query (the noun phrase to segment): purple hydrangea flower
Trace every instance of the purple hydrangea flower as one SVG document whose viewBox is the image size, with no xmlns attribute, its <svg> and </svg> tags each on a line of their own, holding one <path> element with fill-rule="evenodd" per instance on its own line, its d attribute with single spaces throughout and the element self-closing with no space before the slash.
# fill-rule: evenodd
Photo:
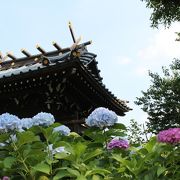
<svg viewBox="0 0 180 180">
<path fill-rule="evenodd" d="M 4 180 L 9 180 L 11 179 L 7 176 L 5 176 L 1 179 Z"/>
<path fill-rule="evenodd" d="M 127 140 L 125 140 L 119 139 L 121 140 L 117 139 L 112 139 L 108 144 L 107 148 L 110 149 L 118 148 L 119 149 L 128 149 L 129 148 L 129 144 Z"/>
<path fill-rule="evenodd" d="M 180 142 L 180 128 L 169 128 L 171 129 L 160 131 L 159 134 L 157 136 L 158 141 L 160 142 L 172 144 L 176 144 Z"/>
<path fill-rule="evenodd" d="M 110 110 L 106 108 L 101 107 L 96 109 L 88 116 L 89 117 L 85 120 L 87 125 L 91 127 L 94 126 L 101 128 L 107 127 L 108 126 L 112 126 L 117 122 L 118 118 L 115 112 L 111 111 Z"/>
<path fill-rule="evenodd" d="M 61 134 L 66 136 L 69 135 L 69 134 L 71 131 L 67 126 L 63 125 L 56 127 L 53 129 L 53 132 L 57 132 L 61 133 Z"/>
<path fill-rule="evenodd" d="M 53 115 L 49 113 L 48 113 L 43 112 L 39 113 L 32 118 L 33 124 L 36 126 L 49 126 L 55 122 L 54 116 Z"/>
</svg>

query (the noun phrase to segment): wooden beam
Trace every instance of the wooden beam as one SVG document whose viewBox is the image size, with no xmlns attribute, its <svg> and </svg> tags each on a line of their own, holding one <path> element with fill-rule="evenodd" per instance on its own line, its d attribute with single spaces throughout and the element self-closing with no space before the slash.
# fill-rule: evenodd
<svg viewBox="0 0 180 180">
<path fill-rule="evenodd" d="M 52 45 L 59 51 L 61 51 L 63 49 L 54 41 L 53 40 Z"/>
<path fill-rule="evenodd" d="M 3 55 L 1 51 L 0 52 L 0 59 L 2 60 L 3 59 Z"/>
<path fill-rule="evenodd" d="M 13 60 L 14 60 L 18 59 L 11 53 L 13 52 L 7 52 L 6 55 Z"/>
<path fill-rule="evenodd" d="M 30 57 L 31 57 L 31 55 L 27 50 L 23 48 L 22 50 L 21 48 L 21 51 L 25 56 Z"/>
<path fill-rule="evenodd" d="M 42 54 L 46 54 L 46 52 L 38 43 L 36 46 L 37 50 L 39 50 Z"/>
</svg>

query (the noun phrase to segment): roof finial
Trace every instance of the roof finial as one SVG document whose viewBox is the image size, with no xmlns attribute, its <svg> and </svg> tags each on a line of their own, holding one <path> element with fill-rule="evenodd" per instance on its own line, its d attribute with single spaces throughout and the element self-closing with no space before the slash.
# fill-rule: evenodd
<svg viewBox="0 0 180 180">
<path fill-rule="evenodd" d="M 73 31 L 71 22 L 69 20 L 69 28 L 74 44 L 76 41 L 75 36 Z"/>
</svg>

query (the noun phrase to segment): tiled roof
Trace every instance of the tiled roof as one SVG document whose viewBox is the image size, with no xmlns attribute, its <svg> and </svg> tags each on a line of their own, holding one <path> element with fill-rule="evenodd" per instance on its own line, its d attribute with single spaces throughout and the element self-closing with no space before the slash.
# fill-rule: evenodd
<svg viewBox="0 0 180 180">
<path fill-rule="evenodd" d="M 91 42 L 87 42 L 76 46 L 73 50 L 70 48 L 66 48 L 62 49 L 57 47 L 59 47 L 56 42 L 55 46 L 57 51 L 45 52 L 39 46 L 41 54 L 34 55 L 32 56 L 27 53 L 26 57 L 20 58 L 18 59 L 10 56 L 8 56 L 12 58 L 6 61 L 1 62 L 0 73 L 0 81 L 1 85 L 6 82 L 13 82 L 14 79 L 20 78 L 24 75 L 31 75 L 32 72 L 39 72 L 42 70 L 48 70 L 54 67 L 59 67 L 63 68 L 66 65 L 74 67 L 78 69 L 78 71 L 90 81 L 93 88 L 98 90 L 98 92 L 102 93 L 105 98 L 107 99 L 108 103 L 115 107 L 116 110 L 120 109 L 124 112 L 131 110 L 126 104 L 126 101 L 120 100 L 111 93 L 105 86 L 102 81 L 102 78 L 99 73 L 100 71 L 97 66 L 96 55 L 87 51 L 86 46 Z M 0 88 L 0 94 L 2 92 Z"/>
</svg>

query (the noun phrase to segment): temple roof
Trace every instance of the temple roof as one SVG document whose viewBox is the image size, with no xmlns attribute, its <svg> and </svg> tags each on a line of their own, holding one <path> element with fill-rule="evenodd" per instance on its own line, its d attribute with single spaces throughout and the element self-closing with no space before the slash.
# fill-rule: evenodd
<svg viewBox="0 0 180 180">
<path fill-rule="evenodd" d="M 78 92 L 81 92 L 81 86 L 83 87 L 83 91 L 90 91 L 95 94 L 89 97 L 89 101 L 97 106 L 104 106 L 114 111 L 119 115 L 123 115 L 131 109 L 126 105 L 127 102 L 119 99 L 106 88 L 102 81 L 102 77 L 100 75 L 100 71 L 97 66 L 96 55 L 87 51 L 87 46 L 92 42 L 88 41 L 79 45 L 75 44 L 75 46 L 68 48 L 62 48 L 56 43 L 53 44 L 56 49 L 55 51 L 47 52 L 39 46 L 36 48 L 42 53 L 35 55 L 31 55 L 27 51 L 23 49 L 22 52 L 26 57 L 18 58 L 15 57 L 11 54 L 7 54 L 10 60 L 2 61 L 0 63 L 0 95 L 6 94 L 12 92 L 18 91 L 18 86 L 20 85 L 28 88 L 27 84 L 32 80 L 32 84 L 39 79 L 47 78 L 52 75 L 55 76 L 59 72 L 63 73 L 64 72 L 70 71 L 71 76 L 69 76 L 70 80 L 69 84 L 76 83 L 76 87 L 72 86 L 75 90 L 76 88 Z M 101 100 L 100 105 L 96 100 L 98 96 Z M 88 99 L 88 95 L 86 93 L 86 99 Z"/>
</svg>

